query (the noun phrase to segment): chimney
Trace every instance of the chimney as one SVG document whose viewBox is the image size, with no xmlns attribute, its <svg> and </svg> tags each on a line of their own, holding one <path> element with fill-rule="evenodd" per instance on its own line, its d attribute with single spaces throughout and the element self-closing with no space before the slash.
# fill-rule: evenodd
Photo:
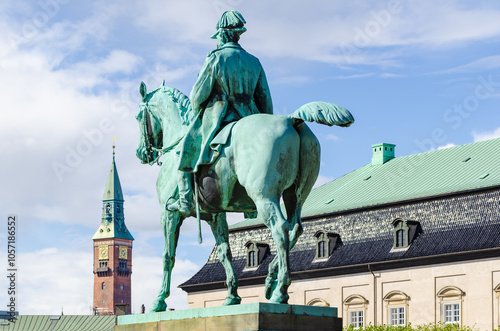
<svg viewBox="0 0 500 331">
<path fill-rule="evenodd" d="M 385 163 L 390 160 L 395 158 L 395 146 L 397 145 L 385 143 L 382 143 L 378 144 L 372 145 L 373 155 L 371 164 L 374 165 L 381 165 Z"/>
</svg>

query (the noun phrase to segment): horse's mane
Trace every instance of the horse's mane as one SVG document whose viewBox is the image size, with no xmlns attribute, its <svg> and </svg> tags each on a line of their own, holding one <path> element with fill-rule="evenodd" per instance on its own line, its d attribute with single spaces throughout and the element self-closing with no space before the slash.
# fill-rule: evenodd
<svg viewBox="0 0 500 331">
<path fill-rule="evenodd" d="M 190 101 L 188 97 L 176 88 L 164 86 L 163 91 L 169 95 L 177 106 L 179 111 L 179 114 L 182 119 L 182 125 L 189 125 L 193 118 L 193 114 Z"/>
</svg>

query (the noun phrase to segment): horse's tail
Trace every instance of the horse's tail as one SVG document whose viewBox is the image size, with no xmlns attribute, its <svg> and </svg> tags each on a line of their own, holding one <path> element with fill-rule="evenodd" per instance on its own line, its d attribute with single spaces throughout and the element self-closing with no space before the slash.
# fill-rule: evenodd
<svg viewBox="0 0 500 331">
<path fill-rule="evenodd" d="M 330 126 L 335 125 L 343 127 L 347 127 L 354 123 L 354 118 L 348 110 L 340 106 L 330 103 L 317 101 L 319 102 L 311 102 L 302 106 L 289 116 L 291 118 L 297 120 L 296 123 L 302 123 L 302 121 L 316 122 L 320 124 L 324 124 Z"/>
</svg>

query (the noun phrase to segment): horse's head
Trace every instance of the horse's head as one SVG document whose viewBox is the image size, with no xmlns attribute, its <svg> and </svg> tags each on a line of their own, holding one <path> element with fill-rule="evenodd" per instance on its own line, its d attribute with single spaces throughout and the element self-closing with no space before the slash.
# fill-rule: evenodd
<svg viewBox="0 0 500 331">
<path fill-rule="evenodd" d="M 140 130 L 140 135 L 137 149 L 136 150 L 136 156 L 140 159 L 142 163 L 146 163 L 151 165 L 158 161 L 158 160 L 161 155 L 159 151 L 163 148 L 163 136 L 161 118 L 159 112 L 157 99 L 155 96 L 159 89 L 154 90 L 148 93 L 144 82 L 141 82 L 140 89 L 140 93 L 142 98 L 139 110 L 136 116 Z"/>
</svg>

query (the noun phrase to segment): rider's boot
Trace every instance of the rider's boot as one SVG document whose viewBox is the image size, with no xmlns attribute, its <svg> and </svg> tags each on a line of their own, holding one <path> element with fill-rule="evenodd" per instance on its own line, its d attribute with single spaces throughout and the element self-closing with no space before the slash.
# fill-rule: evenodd
<svg viewBox="0 0 500 331">
<path fill-rule="evenodd" d="M 191 181 L 191 173 L 181 172 L 178 177 L 178 185 L 179 199 L 172 203 L 167 203 L 166 209 L 170 211 L 179 211 L 182 213 L 189 214 L 194 211 L 193 199 L 193 195 Z"/>
</svg>

